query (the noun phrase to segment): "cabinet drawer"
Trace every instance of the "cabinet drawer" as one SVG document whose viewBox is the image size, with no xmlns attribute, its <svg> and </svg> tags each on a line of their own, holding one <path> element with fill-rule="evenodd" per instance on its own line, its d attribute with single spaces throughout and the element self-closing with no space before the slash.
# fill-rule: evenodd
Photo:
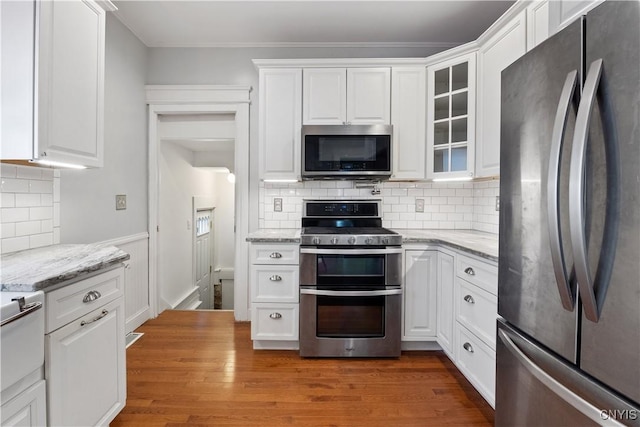
<svg viewBox="0 0 640 427">
<path fill-rule="evenodd" d="M 285 304 L 253 303 L 252 308 L 251 333 L 252 340 L 272 340 L 297 341 L 299 336 L 299 304 Z"/>
<path fill-rule="evenodd" d="M 495 407 L 495 364 L 496 356 L 495 351 L 490 348 L 464 327 L 458 324 L 456 342 L 456 363 L 458 367 L 465 376 L 472 384 L 484 397 L 492 407 Z"/>
<path fill-rule="evenodd" d="M 299 245 L 277 245 L 272 243 L 266 244 L 254 244 L 251 245 L 251 264 L 282 264 L 297 265 L 299 261 Z"/>
<path fill-rule="evenodd" d="M 124 268 L 120 267 L 50 292 L 46 294 L 46 324 L 45 333 L 49 333 L 70 322 L 123 295 L 124 277 Z"/>
<path fill-rule="evenodd" d="M 460 254 L 457 255 L 457 266 L 456 270 L 457 276 L 462 278 L 473 284 L 478 286 L 492 294 L 497 295 L 498 273 L 498 269 L 496 265 L 488 262 L 486 262 Z"/>
<path fill-rule="evenodd" d="M 278 265 L 252 265 L 251 270 L 252 298 L 252 302 L 278 302 L 297 303 L 299 300 L 299 271 L 298 266 Z"/>
<path fill-rule="evenodd" d="M 456 290 L 455 294 L 456 302 L 455 312 L 457 321 L 466 327 L 491 347 L 495 351 L 496 337 L 497 297 L 474 285 L 458 277 L 456 283 Z"/>
</svg>

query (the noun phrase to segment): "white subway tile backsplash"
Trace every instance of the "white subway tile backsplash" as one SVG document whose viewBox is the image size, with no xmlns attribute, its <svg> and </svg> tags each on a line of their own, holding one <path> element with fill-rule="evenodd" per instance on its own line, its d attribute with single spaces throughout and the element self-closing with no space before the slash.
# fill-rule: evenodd
<svg viewBox="0 0 640 427">
<path fill-rule="evenodd" d="M 6 238 L 2 238 L 0 244 L 1 245 L 0 252 L 4 254 L 18 251 L 28 249 L 30 248 L 29 244 L 30 244 L 29 236 L 24 236 L 22 237 Z"/>
<path fill-rule="evenodd" d="M 2 201 L 0 212 L 2 223 L 0 234 L 1 252 L 6 253 L 49 245 L 60 242 L 59 214 L 60 196 L 60 172 L 56 170 L 26 166 L 1 164 L 0 169 L 2 177 L 1 192 Z M 57 206 L 57 225 L 55 219 L 56 213 L 54 202 Z"/>
<path fill-rule="evenodd" d="M 7 223 L 11 222 L 12 223 L 24 221 L 29 221 L 29 208 L 1 208 L 0 213 L 1 223 Z"/>
<path fill-rule="evenodd" d="M 37 207 L 41 206 L 41 194 L 15 194 L 15 207 Z"/>
<path fill-rule="evenodd" d="M 41 221 L 27 221 L 25 222 L 19 222 L 15 223 L 15 236 L 27 236 L 42 233 L 42 226 Z"/>
<path fill-rule="evenodd" d="M 53 194 L 53 181 L 31 180 L 27 182 L 29 182 L 29 193 L 42 193 Z"/>
<path fill-rule="evenodd" d="M 24 180 L 9 178 L 2 178 L 0 186 L 0 191 L 3 193 L 29 193 L 29 180 Z"/>
<path fill-rule="evenodd" d="M 10 208 L 15 207 L 15 194 L 11 193 L 2 193 L 1 195 L 0 204 L 0 208 Z"/>
<path fill-rule="evenodd" d="M 371 195 L 371 188 L 356 188 L 353 181 L 306 181 L 292 184 L 268 183 L 260 183 L 259 210 L 259 226 L 266 228 L 295 228 L 300 226 L 303 200 L 317 198 L 323 199 L 346 198 L 382 199 L 383 226 L 394 228 L 432 228 L 471 229 L 497 233 L 498 214 L 495 210 L 495 196 L 499 194 L 499 181 L 490 181 L 463 183 L 445 183 L 423 182 L 416 183 L 396 182 L 386 182 L 379 185 L 380 195 Z M 283 197 L 283 212 L 277 213 L 273 212 L 273 197 Z M 424 199 L 424 212 L 415 212 L 415 198 Z"/>
</svg>

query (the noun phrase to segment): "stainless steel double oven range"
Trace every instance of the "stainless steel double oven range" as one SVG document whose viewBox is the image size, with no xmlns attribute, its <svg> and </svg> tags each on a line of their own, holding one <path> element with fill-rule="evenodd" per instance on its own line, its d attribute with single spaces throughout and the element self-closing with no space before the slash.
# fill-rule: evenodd
<svg viewBox="0 0 640 427">
<path fill-rule="evenodd" d="M 401 349 L 402 264 L 401 235 L 382 227 L 381 200 L 304 200 L 300 254 L 300 355 L 304 357 L 400 357 Z"/>
</svg>

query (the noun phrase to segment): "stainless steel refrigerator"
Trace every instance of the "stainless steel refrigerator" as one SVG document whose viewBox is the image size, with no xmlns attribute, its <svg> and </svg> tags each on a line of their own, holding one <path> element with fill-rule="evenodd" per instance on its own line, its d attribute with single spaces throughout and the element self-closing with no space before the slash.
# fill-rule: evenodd
<svg viewBox="0 0 640 427">
<path fill-rule="evenodd" d="M 640 425 L 640 5 L 638 1 L 606 1 L 525 55 L 502 72 L 500 213 L 497 370 L 496 387 L 496 426 L 543 426 Z"/>
</svg>

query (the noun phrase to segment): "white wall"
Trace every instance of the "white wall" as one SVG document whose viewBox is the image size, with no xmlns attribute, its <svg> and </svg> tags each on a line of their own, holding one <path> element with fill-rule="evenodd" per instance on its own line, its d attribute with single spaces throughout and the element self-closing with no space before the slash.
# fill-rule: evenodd
<svg viewBox="0 0 640 427">
<path fill-rule="evenodd" d="M 112 15 L 107 13 L 105 73 L 105 119 L 104 168 L 77 171 L 61 170 L 61 201 L 60 214 L 62 243 L 88 243 L 102 241 L 147 231 L 147 141 L 145 93 L 144 88 L 146 76 L 147 48 L 124 26 Z M 115 198 L 116 194 L 125 194 L 127 198 L 127 210 L 115 211 Z"/>
<path fill-rule="evenodd" d="M 216 173 L 208 170 L 193 168 L 194 152 L 171 142 L 161 142 L 159 153 L 160 188 L 159 197 L 159 217 L 160 233 L 158 253 L 158 264 L 160 268 L 158 282 L 160 304 L 159 311 L 176 306 L 194 290 L 193 273 L 193 239 L 194 233 L 193 222 L 193 196 L 215 197 Z"/>
</svg>

